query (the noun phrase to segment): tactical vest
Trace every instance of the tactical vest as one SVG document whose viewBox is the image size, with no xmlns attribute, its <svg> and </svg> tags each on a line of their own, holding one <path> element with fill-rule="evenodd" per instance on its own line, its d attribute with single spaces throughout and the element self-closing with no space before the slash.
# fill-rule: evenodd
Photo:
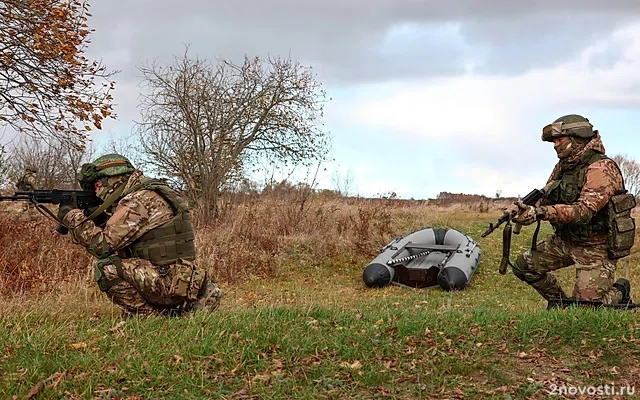
<svg viewBox="0 0 640 400">
<path fill-rule="evenodd" d="M 620 258 L 628 255 L 633 244 L 635 233 L 635 223 L 629 212 L 635 207 L 635 197 L 627 192 L 624 188 L 618 192 L 587 222 L 551 223 L 557 236 L 564 240 L 577 244 L 587 242 L 591 235 L 595 234 L 608 235 L 609 257 L 614 258 Z M 560 175 L 549 189 L 545 200 L 552 204 L 571 204 L 577 201 L 585 184 L 587 168 L 594 163 L 609 158 L 590 149 L 572 166 L 561 171 Z"/>
<path fill-rule="evenodd" d="M 171 207 L 175 216 L 170 221 L 146 233 L 126 248 L 121 250 L 119 255 L 124 258 L 139 258 L 146 259 L 159 266 L 164 266 L 176 263 L 178 259 L 194 261 L 196 257 L 193 228 L 190 219 L 189 209 L 185 201 L 181 198 L 163 182 L 145 177 L 142 177 L 139 184 L 129 189 L 127 193 L 143 189 L 156 191 Z"/>
</svg>

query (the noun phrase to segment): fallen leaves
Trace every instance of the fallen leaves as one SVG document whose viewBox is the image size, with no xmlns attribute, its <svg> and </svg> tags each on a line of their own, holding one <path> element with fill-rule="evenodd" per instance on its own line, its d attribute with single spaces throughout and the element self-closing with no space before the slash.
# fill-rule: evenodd
<svg viewBox="0 0 640 400">
<path fill-rule="evenodd" d="M 113 333 L 120 332 L 122 327 L 125 327 L 123 326 L 127 323 L 124 321 L 119 321 L 115 326 L 109 329 L 109 331 Z"/>
<path fill-rule="evenodd" d="M 72 350 L 85 351 L 91 347 L 89 346 L 92 346 L 96 344 L 107 337 L 106 335 L 98 335 L 91 338 L 91 339 L 87 341 L 83 341 L 69 344 L 67 347 Z M 95 348 L 91 348 L 91 350 L 95 350 Z"/>
<path fill-rule="evenodd" d="M 27 399 L 31 399 L 35 397 L 43 388 L 44 390 L 44 383 L 45 382 L 41 381 L 34 386 L 33 386 L 27 394 L 26 397 Z"/>
<path fill-rule="evenodd" d="M 27 399 L 31 399 L 36 397 L 47 385 L 52 388 L 56 388 L 64 377 L 67 375 L 67 371 L 60 371 L 62 372 L 57 372 L 51 375 L 45 379 L 40 381 L 30 389 L 26 396 Z"/>
<path fill-rule="evenodd" d="M 88 347 L 88 343 L 86 342 L 77 342 L 79 343 L 74 343 L 69 345 L 69 348 L 75 350 L 86 350 Z"/>
<path fill-rule="evenodd" d="M 340 363 L 340 366 L 346 368 L 356 370 L 362 368 L 362 364 L 359 360 L 355 360 L 353 363 L 345 362 Z"/>
</svg>

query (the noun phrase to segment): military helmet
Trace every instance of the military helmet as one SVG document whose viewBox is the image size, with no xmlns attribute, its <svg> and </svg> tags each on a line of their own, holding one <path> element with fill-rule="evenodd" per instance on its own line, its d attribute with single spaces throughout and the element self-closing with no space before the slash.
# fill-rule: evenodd
<svg viewBox="0 0 640 400">
<path fill-rule="evenodd" d="M 590 138 L 596 135 L 592 125 L 587 118 L 576 114 L 569 114 L 556 119 L 553 123 L 544 127 L 542 131 L 542 140 L 552 142 L 555 138 L 565 136 L 570 136 L 584 138 Z"/>
<path fill-rule="evenodd" d="M 27 172 L 31 171 L 29 172 L 37 173 L 38 171 L 38 169 L 33 165 L 28 165 L 27 167 L 26 165 L 25 171 Z"/>
<path fill-rule="evenodd" d="M 133 173 L 135 169 L 129 160 L 125 157 L 116 153 L 112 153 L 99 157 L 93 162 L 99 174 L 99 177 L 108 177 Z"/>
<path fill-rule="evenodd" d="M 78 176 L 78 180 L 81 186 L 84 190 L 92 190 L 96 180 L 107 177 L 129 174 L 135 171 L 135 169 L 129 160 L 125 157 L 115 153 L 111 153 L 100 157 L 91 163 L 82 164 L 81 170 Z"/>
</svg>

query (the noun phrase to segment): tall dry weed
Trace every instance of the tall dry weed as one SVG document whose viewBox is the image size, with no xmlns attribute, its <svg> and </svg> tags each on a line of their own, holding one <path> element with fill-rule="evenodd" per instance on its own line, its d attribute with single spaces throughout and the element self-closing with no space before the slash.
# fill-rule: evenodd
<svg viewBox="0 0 640 400">
<path fill-rule="evenodd" d="M 380 199 L 349 199 L 321 196 L 303 188 L 299 190 L 294 189 L 285 191 L 269 192 L 259 196 L 249 197 L 227 209 L 223 217 L 215 221 L 195 221 L 198 262 L 222 282 L 232 283 L 255 277 L 271 277 L 280 266 L 303 265 L 314 265 L 330 259 L 349 260 L 354 262 L 373 255 L 392 238 L 393 227 L 392 209 L 405 206 Z M 72 244 L 69 236 L 62 236 L 54 232 L 55 224 L 42 216 L 34 214 L 32 220 L 16 210 L 0 214 L 0 293 L 6 294 L 55 290 L 62 282 L 86 279 L 90 285 L 90 266 L 93 260 L 80 246 Z M 17 223 L 12 220 L 18 216 L 22 219 Z"/>
<path fill-rule="evenodd" d="M 55 232 L 55 224 L 33 210 L 27 213 L 15 212 L 0 212 L 0 295 L 12 294 L 26 292 L 54 291 L 60 282 L 87 279 L 89 275 L 88 268 L 91 258 L 81 247 L 71 244 L 69 237 L 60 235 Z"/>
<path fill-rule="evenodd" d="M 482 213 L 499 211 L 510 201 L 452 203 L 447 206 L 429 204 L 425 201 L 401 201 L 397 199 L 369 199 L 328 196 L 290 187 L 286 190 L 266 192 L 261 195 L 246 197 L 227 207 L 222 217 L 214 221 L 195 221 L 198 263 L 209 270 L 218 280 L 230 284 L 252 278 L 271 277 L 284 267 L 312 267 L 326 262 L 360 264 L 374 255 L 393 238 L 426 226 L 447 226 L 451 214 L 468 213 L 472 219 Z M 0 212 L 0 294 L 56 290 L 60 282 L 86 280 L 89 285 L 91 257 L 79 246 L 72 244 L 68 236 L 61 236 L 54 232 L 55 224 L 38 214 L 33 221 L 14 222 L 17 211 Z"/>
<path fill-rule="evenodd" d="M 230 210 L 220 220 L 206 224 L 199 222 L 197 232 L 200 263 L 211 268 L 224 280 L 233 282 L 253 276 L 265 277 L 273 274 L 279 265 L 296 263 L 311 265 L 331 258 L 350 259 L 373 255 L 391 236 L 391 216 L 388 205 L 381 201 L 360 200 L 354 203 L 339 199 L 316 195 L 301 199 L 297 193 L 280 193 L 276 195 L 270 193 L 242 203 Z"/>
</svg>

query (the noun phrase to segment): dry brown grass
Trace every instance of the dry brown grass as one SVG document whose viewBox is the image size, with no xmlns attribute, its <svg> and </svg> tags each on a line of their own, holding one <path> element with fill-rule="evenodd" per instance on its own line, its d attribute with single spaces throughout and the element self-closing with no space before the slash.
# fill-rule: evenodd
<svg viewBox="0 0 640 400">
<path fill-rule="evenodd" d="M 391 238 L 391 206 L 383 200 L 366 200 L 346 201 L 339 199 L 328 199 L 321 196 L 306 197 L 296 193 L 273 193 L 245 201 L 229 209 L 222 219 L 208 223 L 196 221 L 196 238 L 198 249 L 199 263 L 212 271 L 220 281 L 231 283 L 255 277 L 266 277 L 272 275 L 278 265 L 294 262 L 316 261 L 328 258 L 373 255 L 382 243 Z M 0 295 L 50 291 L 66 282 L 89 279 L 91 258 L 82 248 L 70 242 L 70 237 L 58 235 L 55 231 L 55 223 L 36 212 L 21 213 L 17 204 L 3 205 L 0 215 Z"/>
<path fill-rule="evenodd" d="M 23 213 L 18 211 L 0 212 L 0 295 L 13 294 L 25 292 L 42 292 L 49 291 L 57 287 L 60 281 L 86 279 L 88 275 L 88 268 L 91 258 L 81 247 L 70 245 L 69 238 L 55 233 L 55 224 L 34 210 Z"/>
<path fill-rule="evenodd" d="M 345 198 L 313 194 L 309 192 L 292 190 L 284 192 L 274 192 L 251 198 L 245 198 L 241 203 L 227 209 L 224 216 L 216 222 L 196 221 L 196 238 L 198 250 L 198 262 L 227 285 L 271 277 L 282 267 L 314 268 L 330 261 L 351 265 L 361 264 L 375 255 L 380 248 L 395 237 L 429 225 L 450 226 L 450 219 L 457 214 L 468 214 L 470 220 L 487 217 L 486 212 L 495 212 L 506 205 L 509 201 L 469 201 L 436 205 L 414 200 Z M 58 235 L 53 222 L 35 212 L 28 215 L 19 213 L 17 205 L 1 205 L 0 212 L 0 295 L 48 292 L 65 286 L 61 283 L 84 281 L 90 283 L 92 258 L 80 247 L 71 243 L 69 237 Z"/>
</svg>

